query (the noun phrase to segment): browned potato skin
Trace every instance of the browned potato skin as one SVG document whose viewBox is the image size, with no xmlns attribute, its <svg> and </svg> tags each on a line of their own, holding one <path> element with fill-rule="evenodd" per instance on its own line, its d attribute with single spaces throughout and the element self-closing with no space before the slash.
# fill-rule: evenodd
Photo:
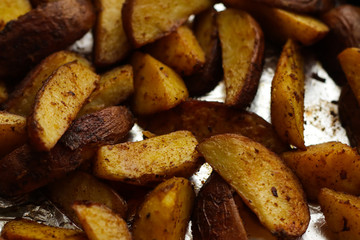
<svg viewBox="0 0 360 240">
<path fill-rule="evenodd" d="M 334 7 L 334 1 L 332 0 L 279 0 L 254 0 L 254 2 L 257 2 L 266 4 L 273 7 L 281 8 L 296 12 L 307 13 L 318 13 L 325 12 L 329 10 L 333 7 Z"/>
<path fill-rule="evenodd" d="M 196 204 L 195 202 L 192 218 L 192 232 L 194 240 L 209 239 L 231 239 L 248 240 L 247 235 L 245 230 L 237 207 L 234 200 L 233 195 L 236 192 L 216 173 L 214 171 L 207 181 L 202 187 L 196 199 Z"/>
<path fill-rule="evenodd" d="M 30 0 L 31 3 L 34 8 L 36 8 L 38 5 L 51 2 L 58 1 L 56 0 Z"/>
<path fill-rule="evenodd" d="M 222 79 L 223 75 L 221 53 L 221 48 L 220 41 L 218 35 L 218 31 L 216 23 L 216 10 L 212 8 L 197 15 L 195 17 L 193 30 L 196 37 L 205 54 L 205 62 L 204 66 L 200 69 L 198 73 L 193 74 L 192 76 L 186 77 L 184 79 L 190 95 L 195 96 L 199 96 L 204 94 L 208 92 L 214 88 Z"/>
<path fill-rule="evenodd" d="M 61 50 L 83 36 L 93 25 L 95 21 L 95 11 L 90 0 L 60 0 L 41 5 L 35 9 L 17 19 L 7 24 L 3 31 L 0 32 L 0 77 L 3 78 L 15 77 L 23 75 L 33 66 L 49 54 Z"/>
<path fill-rule="evenodd" d="M 360 198 L 356 196 L 339 192 L 334 191 L 326 188 L 322 188 L 320 192 L 319 197 L 318 197 L 322 212 L 324 213 L 326 222 L 331 231 L 337 236 L 333 239 L 350 240 L 356 240 L 360 238 Z"/>
<path fill-rule="evenodd" d="M 323 66 L 328 73 L 337 84 L 343 85 L 347 82 L 344 74 L 339 63 L 336 58 L 340 52 L 346 48 L 353 47 L 360 47 L 360 26 L 356 23 L 360 22 L 360 8 L 352 5 L 341 5 L 333 9 L 328 12 L 321 17 L 322 21 L 329 26 L 330 30 L 329 34 L 316 46 L 319 51 L 318 55 L 321 61 Z"/>
<path fill-rule="evenodd" d="M 360 148 L 360 107 L 356 98 L 349 85 L 345 85 L 342 89 L 339 101 L 339 114 L 340 120 L 342 125 L 345 129 L 351 145 L 353 147 Z"/>
<path fill-rule="evenodd" d="M 140 120 L 139 124 L 145 129 L 156 134 L 163 134 L 178 130 L 187 130 L 192 132 L 200 142 L 206 138 L 217 134 L 228 133 L 239 133 L 252 139 L 262 144 L 276 153 L 280 153 L 288 150 L 289 146 L 283 142 L 274 130 L 272 125 L 256 114 L 243 110 L 234 109 L 222 103 L 192 100 L 181 103 L 178 107 L 174 109 L 156 114 Z"/>
<path fill-rule="evenodd" d="M 284 161 L 293 171 L 301 181 L 307 196 L 309 200 L 316 201 L 321 188 L 328 188 L 355 195 L 360 195 L 360 180 L 359 176 L 360 166 L 360 156 L 354 148 L 353 150 L 350 146 L 337 142 L 329 142 L 316 145 L 308 146 L 306 151 L 298 150 L 284 153 L 280 156 Z"/>
</svg>

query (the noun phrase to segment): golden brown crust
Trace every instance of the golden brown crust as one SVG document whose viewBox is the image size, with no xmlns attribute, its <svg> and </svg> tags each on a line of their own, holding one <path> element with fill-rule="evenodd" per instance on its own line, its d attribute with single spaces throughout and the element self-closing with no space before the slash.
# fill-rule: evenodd
<svg viewBox="0 0 360 240">
<path fill-rule="evenodd" d="M 83 36 L 93 25 L 95 21 L 95 11 L 90 0 L 59 0 L 41 5 L 37 8 L 22 16 L 18 19 L 9 23 L 5 26 L 4 30 L 0 32 L 0 77 L 20 76 L 25 74 L 27 70 L 48 55 L 64 48 Z"/>
</svg>

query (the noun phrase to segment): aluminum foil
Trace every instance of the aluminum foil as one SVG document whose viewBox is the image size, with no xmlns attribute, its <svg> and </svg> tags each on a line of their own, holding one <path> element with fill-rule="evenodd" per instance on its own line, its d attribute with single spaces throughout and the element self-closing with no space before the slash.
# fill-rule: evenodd
<svg viewBox="0 0 360 240">
<path fill-rule="evenodd" d="M 311 53 L 305 53 L 306 70 L 305 93 L 305 144 L 309 145 L 332 141 L 338 141 L 349 144 L 345 131 L 341 126 L 338 116 L 338 108 L 337 103 L 340 93 L 340 89 L 327 74 L 320 64 Z M 7 221 L 17 218 L 25 218 L 30 219 L 50 225 L 69 228 L 76 228 L 76 226 L 49 201 L 38 190 L 33 193 L 12 199 L 6 199 L 0 198 L 0 230 Z M 261 116 L 266 120 L 270 122 L 270 93 L 271 83 L 281 49 L 275 47 L 271 45 L 267 44 L 265 54 L 265 63 L 258 90 L 255 98 L 248 110 L 256 113 Z M 305 234 L 299 239 L 306 240 L 320 240 L 331 239 L 323 216 L 318 205 L 309 205 L 311 216 L 311 221 Z M 92 34 L 88 33 L 80 40 L 75 43 L 70 49 L 85 54 L 90 54 L 92 47 Z M 195 175 L 191 179 L 197 192 L 210 174 L 212 170 L 208 164 L 204 164 Z M 220 82 L 218 86 L 212 91 L 199 99 L 203 100 L 224 102 L 225 92 L 224 83 Z M 142 130 L 139 126 L 135 125 L 130 134 L 129 141 L 137 141 L 142 140 Z M 248 230 L 250 240 L 276 238 L 274 237 L 264 237 L 259 230 Z M 192 240 L 190 228 L 191 222 L 186 237 L 187 240 Z"/>
</svg>

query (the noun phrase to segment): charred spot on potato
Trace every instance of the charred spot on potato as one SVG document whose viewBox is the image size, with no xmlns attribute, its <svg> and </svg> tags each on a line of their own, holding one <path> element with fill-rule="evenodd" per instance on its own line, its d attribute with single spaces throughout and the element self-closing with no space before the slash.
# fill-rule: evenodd
<svg viewBox="0 0 360 240">
<path fill-rule="evenodd" d="M 272 186 L 271 191 L 273 195 L 273 196 L 278 197 L 277 189 L 274 187 L 273 188 Z"/>
</svg>

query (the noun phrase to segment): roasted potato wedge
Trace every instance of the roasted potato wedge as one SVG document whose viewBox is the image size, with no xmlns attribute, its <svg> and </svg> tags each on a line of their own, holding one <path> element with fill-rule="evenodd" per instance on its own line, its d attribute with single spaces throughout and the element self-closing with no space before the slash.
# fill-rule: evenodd
<svg viewBox="0 0 360 240">
<path fill-rule="evenodd" d="M 356 23 L 360 21 L 360 7 L 345 4 L 347 5 L 341 5 L 329 11 L 321 17 L 322 21 L 329 26 L 330 30 L 329 34 L 316 46 L 318 51 L 318 56 L 321 61 L 323 66 L 327 72 L 336 83 L 342 85 L 346 83 L 346 79 L 339 63 L 336 58 L 341 52 L 347 48 L 354 47 L 360 47 L 360 26 Z"/>
<path fill-rule="evenodd" d="M 217 173 L 213 172 L 207 181 L 202 187 L 196 199 L 192 216 L 192 232 L 194 240 L 209 239 L 233 239 L 248 240 L 247 235 L 233 197 L 234 191 L 231 186 L 222 179 Z"/>
<path fill-rule="evenodd" d="M 151 192 L 147 196 L 139 210 L 133 226 L 133 235 L 134 239 L 156 239 L 161 240 L 184 239 L 188 223 L 189 222 L 195 196 L 195 195 L 190 182 L 186 179 L 182 178 L 172 178 L 160 184 Z"/>
<path fill-rule="evenodd" d="M 319 193 L 320 189 L 324 187 L 355 195 L 360 195 L 360 179 L 359 175 L 360 169 L 360 156 L 355 149 L 353 149 L 347 145 L 337 142 L 330 142 L 316 145 L 314 145 L 307 147 L 306 151 L 299 150 L 290 152 L 286 152 L 281 155 L 281 157 L 287 165 L 291 168 L 301 181 L 307 196 L 311 201 L 316 201 Z"/>
<path fill-rule="evenodd" d="M 90 95 L 96 86 L 99 76 L 90 69 L 75 61 L 75 62 L 68 63 L 58 68 L 46 81 L 36 96 L 32 114 L 28 117 L 28 130 L 30 141 L 35 148 L 40 151 L 48 151 L 56 144 L 75 118 L 85 101 Z"/>
<path fill-rule="evenodd" d="M 194 136 L 188 131 L 179 131 L 156 137 L 137 142 L 128 142 L 116 145 L 109 145 L 101 147 L 98 152 L 97 158 L 94 165 L 94 174 L 99 177 L 105 179 L 125 182 L 138 185 L 150 185 L 175 176 L 190 177 L 200 166 L 199 155 L 195 148 L 198 142 Z"/>
<path fill-rule="evenodd" d="M 87 203 L 77 202 L 73 204 L 73 208 L 77 215 L 80 220 L 81 224 L 90 240 L 131 240 L 132 238 L 127 226 L 126 222 L 118 215 L 106 206 L 101 204 L 95 203 Z"/>
<path fill-rule="evenodd" d="M 254 2 L 264 3 L 265 4 L 270 6 L 289 10 L 290 11 L 298 12 L 303 13 L 320 13 L 325 12 L 329 10 L 333 7 L 334 7 L 334 0 L 312 0 L 308 1 L 308 0 L 304 1 L 294 0 L 255 0 Z"/>
<path fill-rule="evenodd" d="M 26 120 L 24 117 L 0 111 L 0 158 L 9 153 L 18 147 L 24 144 L 27 140 L 26 124 Z"/>
<path fill-rule="evenodd" d="M 295 237 L 300 236 L 306 231 L 310 218 L 309 210 L 301 184 L 292 172 L 282 161 L 278 156 L 260 144 L 240 135 L 232 134 L 221 134 L 206 139 L 198 145 L 197 149 L 204 157 L 207 162 L 233 187 L 243 200 L 258 217 L 262 224 L 266 226 L 272 233 L 281 237 Z"/>
<path fill-rule="evenodd" d="M 352 195 L 334 191 L 326 188 L 325 188 L 320 191 L 319 197 L 318 197 L 322 212 L 324 213 L 326 222 L 332 232 L 336 234 L 338 239 L 348 240 L 352 239 L 354 240 L 359 239 L 360 235 L 360 198 Z"/>
<path fill-rule="evenodd" d="M 182 103 L 174 109 L 149 116 L 140 120 L 139 124 L 145 129 L 158 135 L 172 132 L 178 130 L 187 130 L 192 132 L 200 142 L 205 138 L 218 134 L 227 133 L 238 133 L 257 141 L 276 153 L 280 153 L 288 150 L 289 146 L 284 144 L 272 127 L 273 126 L 256 114 L 243 110 L 239 110 L 231 108 L 223 103 L 191 100 Z"/>
<path fill-rule="evenodd" d="M 2 230 L 1 235 L 3 237 L 7 240 L 47 240 L 51 239 L 66 240 L 87 240 L 86 234 L 83 231 L 62 228 L 54 227 L 49 226 L 32 221 L 23 219 L 18 220 L 13 220 L 5 224 Z"/>
<path fill-rule="evenodd" d="M 226 6 L 243 9 L 251 14 L 260 24 L 265 33 L 265 37 L 274 41 L 282 44 L 286 42 L 289 37 L 305 45 L 311 45 L 324 38 L 329 31 L 329 28 L 323 23 L 315 18 L 305 15 L 290 12 L 282 9 L 270 7 L 253 1 L 245 0 L 221 0 Z"/>
<path fill-rule="evenodd" d="M 57 1 L 43 4 L 17 19 L 6 26 L 0 35 L 0 78 L 15 78 L 23 75 L 33 66 L 41 61 L 45 57 L 52 53 L 63 49 L 84 35 L 93 25 L 95 21 L 95 11 L 90 0 L 59 0 Z"/>
<path fill-rule="evenodd" d="M 25 14 L 31 10 L 32 8 L 30 3 L 29 0 L 2 0 L 4 1 L 0 1 L 0 31 L 2 30 L 7 23 L 8 22 L 16 19 L 20 16 Z"/>
<path fill-rule="evenodd" d="M 195 1 L 189 0 L 176 1 L 168 0 L 161 1 L 147 0 L 126 0 L 122 12 L 122 18 L 125 31 L 130 41 L 136 48 L 152 42 L 164 36 L 168 35 L 185 22 L 191 14 L 196 14 L 212 6 L 214 2 L 211 0 L 199 0 Z"/>
<path fill-rule="evenodd" d="M 305 80 L 304 72 L 304 68 L 302 56 L 300 52 L 299 47 L 293 40 L 289 39 L 283 48 L 276 70 L 275 75 L 272 81 L 271 92 L 271 121 L 275 129 L 279 135 L 284 141 L 296 146 L 298 148 L 305 149 L 304 136 L 304 78 Z"/>
<path fill-rule="evenodd" d="M 96 0 L 95 5 L 98 11 L 97 22 L 96 22 L 94 38 L 94 61 L 96 66 L 103 67 L 111 65 L 125 58 L 128 54 L 132 48 L 125 33 L 123 26 L 122 17 L 122 8 L 125 0 Z"/>
<path fill-rule="evenodd" d="M 148 53 L 174 70 L 182 76 L 188 76 L 193 74 L 197 72 L 201 69 L 205 62 L 205 55 L 197 40 L 192 31 L 188 26 L 184 25 L 178 28 L 173 32 L 169 35 L 164 37 L 149 45 L 146 49 Z"/>
<path fill-rule="evenodd" d="M 262 31 L 260 27 L 252 17 L 244 11 L 232 9 L 227 9 L 224 11 L 219 13 L 217 17 L 217 22 L 222 51 L 222 61 L 224 72 L 224 78 L 226 89 L 226 94 L 225 103 L 228 105 L 243 108 L 247 106 L 253 99 L 256 93 L 261 75 L 264 56 L 264 39 Z"/>
<path fill-rule="evenodd" d="M 189 91 L 191 95 L 196 95 L 194 96 L 202 95 L 208 92 L 214 88 L 223 77 L 221 53 L 221 49 L 220 42 L 218 35 L 218 30 L 216 22 L 216 10 L 212 8 L 200 14 L 195 16 L 194 25 L 193 30 L 198 42 L 203 50 L 205 55 L 205 62 L 203 67 L 196 73 L 191 76 L 185 77 L 184 80 Z"/>
<path fill-rule="evenodd" d="M 76 60 L 80 63 L 87 67 L 91 67 L 91 63 L 84 58 L 77 54 L 72 52 L 66 51 L 61 51 L 54 53 L 46 58 L 29 73 L 20 83 L 15 90 L 10 96 L 9 99 L 4 106 L 6 110 L 12 113 L 24 116 L 28 116 L 32 112 L 35 99 L 36 95 L 47 79 L 56 69 L 65 64 Z"/>
<path fill-rule="evenodd" d="M 145 115 L 173 108 L 188 97 L 188 92 L 184 83 L 180 76 L 171 69 L 162 63 L 158 61 L 149 55 L 137 52 L 133 56 L 131 61 L 134 71 L 134 90 L 133 109 L 136 114 Z"/>
<path fill-rule="evenodd" d="M 93 176 L 87 173 L 77 171 L 63 178 L 58 180 L 51 184 L 46 188 L 47 194 L 52 202 L 64 212 L 66 216 L 67 216 L 78 225 L 81 226 L 79 220 L 76 216 L 76 214 L 72 207 L 73 203 L 76 201 L 89 201 L 103 204 L 122 217 L 126 217 L 127 206 L 126 202 L 111 188 L 98 180 Z"/>
<path fill-rule="evenodd" d="M 131 65 L 124 65 L 126 66 L 117 67 L 107 72 L 102 75 L 98 84 L 95 90 L 90 96 L 78 114 L 78 116 L 82 116 L 82 115 L 100 110 L 106 107 L 117 105 L 124 101 L 134 92 L 133 75 L 133 71 Z"/>
</svg>

